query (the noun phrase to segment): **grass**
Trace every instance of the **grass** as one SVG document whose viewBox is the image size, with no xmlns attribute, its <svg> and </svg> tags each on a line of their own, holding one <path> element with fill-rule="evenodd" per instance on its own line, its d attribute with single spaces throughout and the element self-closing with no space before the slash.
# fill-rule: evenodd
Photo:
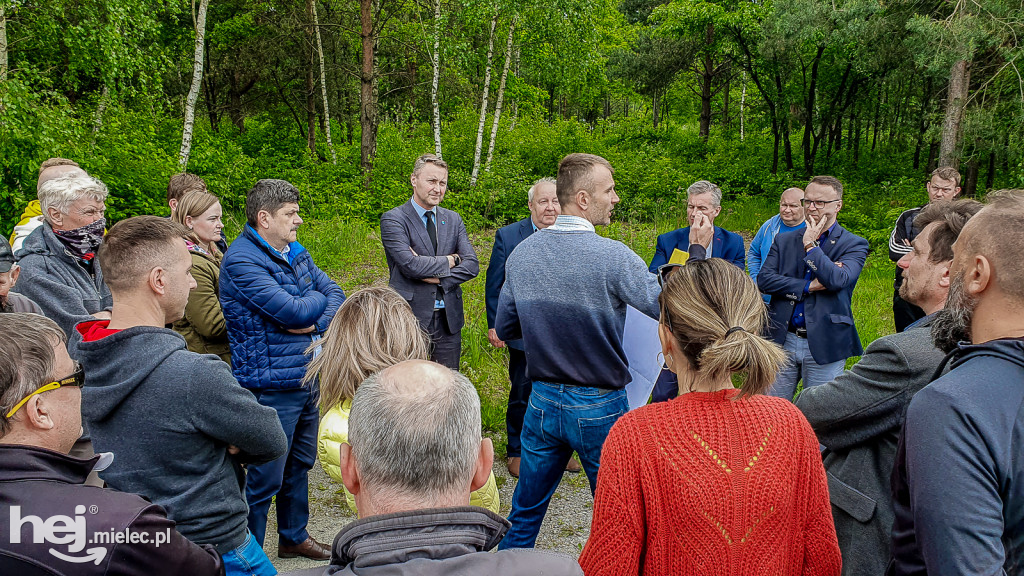
<svg viewBox="0 0 1024 576">
<path fill-rule="evenodd" d="M 482 229 L 469 234 L 480 261 L 481 276 L 463 285 L 466 324 L 463 330 L 462 372 L 475 384 L 481 397 L 482 421 L 485 433 L 492 438 L 499 453 L 503 455 L 505 447 L 505 414 L 509 385 L 507 372 L 508 356 L 506 349 L 495 349 L 488 343 L 484 293 L 484 278 L 494 238 L 494 229 Z M 367 286 L 386 283 L 388 273 L 378 227 L 367 223 L 336 220 L 309 221 L 299 230 L 299 240 L 311 253 L 316 263 L 348 293 Z M 891 294 L 894 266 L 880 248 L 871 255 L 860 277 L 853 299 L 854 316 L 863 345 L 892 332 Z M 669 208 L 653 223 L 616 222 L 600 231 L 603 235 L 623 241 L 648 262 L 653 255 L 657 235 L 685 224 L 685 202 L 681 209 Z M 715 223 L 751 237 L 763 221 L 776 212 L 776 204 L 748 197 L 732 210 L 724 210 Z M 229 223 L 229 238 L 237 235 L 238 223 Z"/>
</svg>

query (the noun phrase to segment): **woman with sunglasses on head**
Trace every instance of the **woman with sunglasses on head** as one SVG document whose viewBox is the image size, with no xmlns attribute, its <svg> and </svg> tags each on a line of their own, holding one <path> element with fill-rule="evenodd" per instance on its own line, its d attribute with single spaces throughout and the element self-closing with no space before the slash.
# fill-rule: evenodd
<svg viewBox="0 0 1024 576">
<path fill-rule="evenodd" d="M 789 402 L 763 395 L 786 358 L 781 348 L 759 336 L 766 320 L 765 308 L 754 282 L 736 267 L 718 258 L 690 262 L 664 275 L 659 332 L 666 366 L 679 377 L 679 398 L 642 407 L 623 416 L 613 427 L 604 446 L 595 499 L 591 534 L 579 560 L 587 576 L 640 574 L 649 575 L 840 575 L 841 561 L 817 439 L 803 415 Z M 735 389 L 732 379 L 734 373 L 745 373 L 741 387 Z"/>
<path fill-rule="evenodd" d="M 357 389 L 367 377 L 402 361 L 416 359 L 429 360 L 429 342 L 408 302 L 394 290 L 386 286 L 373 286 L 353 292 L 339 308 L 323 338 L 310 346 L 308 353 L 315 356 L 308 366 L 304 382 L 308 384 L 319 378 L 321 417 L 317 446 L 319 460 L 325 471 L 338 483 L 342 482 L 339 461 L 341 444 L 348 441 L 348 424 L 353 398 Z M 471 504 L 499 513 L 499 496 L 493 472 L 484 486 L 471 494 Z M 342 487 L 350 509 L 356 512 L 354 496 Z"/>
</svg>

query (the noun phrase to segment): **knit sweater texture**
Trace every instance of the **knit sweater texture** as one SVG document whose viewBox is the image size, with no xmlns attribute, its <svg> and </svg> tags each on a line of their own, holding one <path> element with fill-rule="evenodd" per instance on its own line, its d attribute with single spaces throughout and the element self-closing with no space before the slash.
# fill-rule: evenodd
<svg viewBox="0 0 1024 576">
<path fill-rule="evenodd" d="M 841 558 L 831 513 L 826 478 L 816 437 L 805 418 L 789 401 L 763 396 L 737 400 L 738 389 L 708 393 L 691 392 L 671 401 L 642 407 L 620 418 L 606 439 L 599 473 L 591 534 L 579 561 L 587 576 L 658 575 L 779 575 L 838 576 L 841 571 Z"/>
<path fill-rule="evenodd" d="M 600 236 L 592 231 L 557 231 L 547 227 L 523 240 L 507 259 L 506 280 L 501 290 L 495 323 L 497 336 L 506 341 L 523 338 L 529 380 L 621 390 L 631 379 L 622 342 L 627 304 L 656 319 L 659 313 L 657 301 L 660 291 L 656 276 L 649 273 L 645 262 L 623 243 Z"/>
</svg>

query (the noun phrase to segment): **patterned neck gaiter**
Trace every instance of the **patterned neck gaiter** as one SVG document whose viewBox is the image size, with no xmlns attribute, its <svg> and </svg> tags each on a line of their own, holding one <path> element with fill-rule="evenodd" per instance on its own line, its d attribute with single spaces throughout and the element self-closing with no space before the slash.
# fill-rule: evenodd
<svg viewBox="0 0 1024 576">
<path fill-rule="evenodd" d="M 72 255 L 86 262 L 91 262 L 102 240 L 106 222 L 104 217 L 91 224 L 73 230 L 63 231 L 53 230 L 56 236 Z"/>
</svg>

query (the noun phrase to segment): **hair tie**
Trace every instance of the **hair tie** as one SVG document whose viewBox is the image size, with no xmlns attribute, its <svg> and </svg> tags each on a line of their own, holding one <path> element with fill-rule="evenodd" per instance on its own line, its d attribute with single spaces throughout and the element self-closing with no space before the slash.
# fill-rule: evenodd
<svg viewBox="0 0 1024 576">
<path fill-rule="evenodd" d="M 740 332 L 746 330 L 741 326 L 734 326 L 727 330 L 723 338 L 727 337 L 731 334 L 735 332 Z"/>
</svg>

